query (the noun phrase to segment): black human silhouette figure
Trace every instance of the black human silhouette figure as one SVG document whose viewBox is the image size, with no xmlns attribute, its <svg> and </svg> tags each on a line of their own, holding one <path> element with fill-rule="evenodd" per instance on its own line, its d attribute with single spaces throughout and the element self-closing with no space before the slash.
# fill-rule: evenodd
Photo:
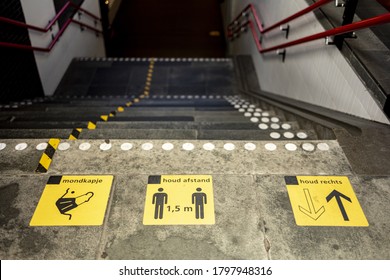
<svg viewBox="0 0 390 280">
<path fill-rule="evenodd" d="M 56 201 L 56 205 L 61 214 L 69 216 L 69 220 L 71 220 L 72 216 L 71 214 L 67 213 L 69 211 L 87 202 L 94 196 L 94 192 L 88 192 L 82 195 L 75 197 L 64 197 L 68 194 L 69 188 L 68 188 L 63 196 Z M 72 191 L 71 194 L 75 193 L 76 192 Z"/>
<path fill-rule="evenodd" d="M 164 190 L 163 188 L 159 188 L 158 190 L 159 192 L 154 194 L 152 204 L 155 204 L 155 210 L 154 219 L 163 219 L 163 212 L 164 206 L 167 202 L 168 204 L 168 196 L 167 194 L 162 192 Z"/>
<path fill-rule="evenodd" d="M 193 193 L 192 196 L 192 204 L 195 204 L 195 207 L 196 219 L 204 219 L 204 204 L 207 204 L 207 196 L 205 193 L 201 192 L 203 190 L 200 188 L 195 189 L 199 192 L 195 193 Z"/>
</svg>

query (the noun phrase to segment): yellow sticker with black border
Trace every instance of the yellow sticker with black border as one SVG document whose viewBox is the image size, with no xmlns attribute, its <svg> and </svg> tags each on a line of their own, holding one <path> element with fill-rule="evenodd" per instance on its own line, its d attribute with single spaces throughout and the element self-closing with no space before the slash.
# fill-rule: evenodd
<svg viewBox="0 0 390 280">
<path fill-rule="evenodd" d="M 30 222 L 30 226 L 95 226 L 102 225 L 104 218 L 109 197 L 113 180 L 113 175 L 83 175 L 67 176 L 51 176 L 48 181 L 45 187 L 32 218 Z"/>
<path fill-rule="evenodd" d="M 285 176 L 285 180 L 291 204 L 295 219 L 297 225 L 304 226 L 345 226 L 366 227 L 369 225 L 364 213 L 350 183 L 348 177 L 344 176 Z"/>
<path fill-rule="evenodd" d="M 213 191 L 212 182 L 212 176 L 208 175 L 159 175 L 157 176 L 149 176 L 147 185 L 143 223 L 145 225 L 186 225 L 215 224 Z"/>
</svg>

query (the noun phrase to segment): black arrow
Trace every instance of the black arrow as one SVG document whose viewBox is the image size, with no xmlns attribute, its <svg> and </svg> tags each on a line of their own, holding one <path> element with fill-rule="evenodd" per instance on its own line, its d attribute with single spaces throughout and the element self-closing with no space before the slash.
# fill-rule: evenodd
<svg viewBox="0 0 390 280">
<path fill-rule="evenodd" d="M 341 200 L 341 198 L 343 198 L 348 201 L 351 202 L 352 202 L 350 198 L 347 196 L 341 193 L 336 190 L 333 190 L 326 198 L 327 202 L 328 202 L 334 197 L 335 197 L 341 212 L 343 217 L 344 221 L 349 221 L 349 219 L 343 204 Z"/>
</svg>

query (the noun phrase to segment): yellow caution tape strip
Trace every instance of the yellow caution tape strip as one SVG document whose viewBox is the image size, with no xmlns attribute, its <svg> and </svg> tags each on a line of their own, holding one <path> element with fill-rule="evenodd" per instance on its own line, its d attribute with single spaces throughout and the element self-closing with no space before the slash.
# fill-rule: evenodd
<svg viewBox="0 0 390 280">
<path fill-rule="evenodd" d="M 143 94 L 126 103 L 122 106 L 117 107 L 116 111 L 112 111 L 107 115 L 101 115 L 99 120 L 107 122 L 111 118 L 115 117 L 119 113 L 124 112 L 126 107 L 131 107 L 134 103 L 138 103 L 142 99 L 149 96 L 149 92 L 151 87 L 151 84 L 154 68 L 155 59 L 151 58 L 149 65 L 146 81 L 144 89 Z M 54 138 L 49 140 L 48 146 L 44 152 L 41 158 L 38 166 L 36 172 L 42 173 L 46 173 L 48 170 L 57 148 L 61 140 Z M 74 128 L 68 138 L 70 140 L 77 140 L 83 130 L 82 128 Z M 87 124 L 87 129 L 92 130 L 96 129 L 97 125 L 97 121 L 89 121 Z"/>
<path fill-rule="evenodd" d="M 53 138 L 49 140 L 47 147 L 44 152 L 40 160 L 37 169 L 36 167 L 36 172 L 39 173 L 46 173 L 48 170 L 50 166 L 54 156 L 56 149 L 57 149 L 61 139 Z"/>
<path fill-rule="evenodd" d="M 68 139 L 71 140 L 76 140 L 78 139 L 81 132 L 82 132 L 82 128 L 76 128 L 74 129 L 73 129 Z"/>
</svg>

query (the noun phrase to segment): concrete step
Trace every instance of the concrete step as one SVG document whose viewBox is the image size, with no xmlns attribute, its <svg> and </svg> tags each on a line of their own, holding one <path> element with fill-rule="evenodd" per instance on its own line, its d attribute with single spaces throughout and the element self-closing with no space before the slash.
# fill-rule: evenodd
<svg viewBox="0 0 390 280">
<path fill-rule="evenodd" d="M 189 129 L 234 130 L 259 130 L 258 124 L 250 122 L 220 122 L 210 121 L 206 122 L 182 121 L 156 121 L 158 122 L 150 121 L 124 121 L 122 122 L 115 118 L 111 118 L 108 122 L 100 121 L 97 122 L 97 128 L 122 129 Z M 60 129 L 87 128 L 88 122 L 86 121 L 82 122 L 44 121 L 17 121 L 13 122 L 0 122 L 0 129 L 9 129 L 13 130 L 20 129 Z M 295 122 L 286 122 L 282 124 L 288 124 L 289 128 L 283 131 L 292 130 L 298 130 L 300 126 Z M 282 129 L 280 128 L 274 128 L 268 127 L 268 129 L 260 129 L 269 132 Z"/>
<path fill-rule="evenodd" d="M 239 123 L 230 122 L 193 122 L 157 122 L 159 123 L 151 122 L 122 122 L 111 121 L 107 122 L 98 122 L 97 125 L 98 128 L 106 128 L 129 129 L 201 129 L 234 129 L 238 130 L 247 129 L 258 129 L 257 126 L 252 123 L 245 123 L 237 122 Z"/>
<path fill-rule="evenodd" d="M 88 122 L 75 122 L 53 121 L 19 121 L 21 122 L 15 121 L 17 122 L 0 122 L 0 128 L 3 129 L 53 129 L 70 128 L 68 129 L 75 128 L 87 128 L 87 126 Z"/>
<path fill-rule="evenodd" d="M 207 140 L 263 140 L 271 140 L 275 141 L 282 140 L 317 140 L 317 134 L 313 131 L 278 131 L 271 131 L 273 132 L 258 130 L 221 130 L 200 129 L 198 132 L 198 139 Z"/>
<path fill-rule="evenodd" d="M 62 121 L 67 122 L 81 122 L 96 121 L 100 120 L 100 114 L 83 114 L 81 113 L 77 115 L 73 114 L 68 115 L 62 114 L 64 115 L 46 115 L 16 116 L 13 121 L 15 122 L 24 121 L 22 122 L 30 121 L 34 121 L 38 122 L 51 120 L 49 121 L 60 122 Z M 155 122 L 162 121 L 193 121 L 195 117 L 189 116 L 150 116 L 152 117 L 144 116 L 146 117 L 138 116 L 123 116 L 118 113 L 115 117 L 115 121 L 157 121 Z M 236 118 L 240 118 L 239 116 Z"/>
<path fill-rule="evenodd" d="M 194 110 L 193 108 L 177 110 L 161 110 L 155 110 L 149 107 L 143 107 L 141 108 L 129 108 L 121 112 L 116 112 L 116 116 L 121 118 L 126 117 L 174 117 L 178 116 L 182 117 L 210 116 L 208 117 L 217 116 L 241 116 L 242 114 L 233 110 L 224 111 L 224 110 L 213 111 L 203 110 Z M 116 111 L 117 108 L 112 107 L 105 110 L 100 108 L 94 110 L 90 108 L 86 109 L 82 108 L 67 110 L 64 108 L 60 110 L 52 110 L 43 112 L 31 111 L 22 111 L 14 112 L 1 116 L 4 117 L 13 118 L 17 120 L 37 119 L 41 120 L 45 118 L 48 120 L 57 119 L 62 116 L 65 120 L 70 115 L 74 118 L 83 118 L 81 119 L 89 118 L 94 119 L 102 115 L 107 115 L 111 112 Z"/>
<path fill-rule="evenodd" d="M 44 139 L 55 138 L 68 139 L 68 138 L 71 133 L 73 129 L 1 129 L 0 132 L 0 139 Z"/>
<path fill-rule="evenodd" d="M 181 129 L 183 130 L 175 129 L 113 129 L 103 128 L 105 129 L 85 130 L 81 133 L 79 139 L 197 139 L 198 131 L 194 129 Z"/>
</svg>

